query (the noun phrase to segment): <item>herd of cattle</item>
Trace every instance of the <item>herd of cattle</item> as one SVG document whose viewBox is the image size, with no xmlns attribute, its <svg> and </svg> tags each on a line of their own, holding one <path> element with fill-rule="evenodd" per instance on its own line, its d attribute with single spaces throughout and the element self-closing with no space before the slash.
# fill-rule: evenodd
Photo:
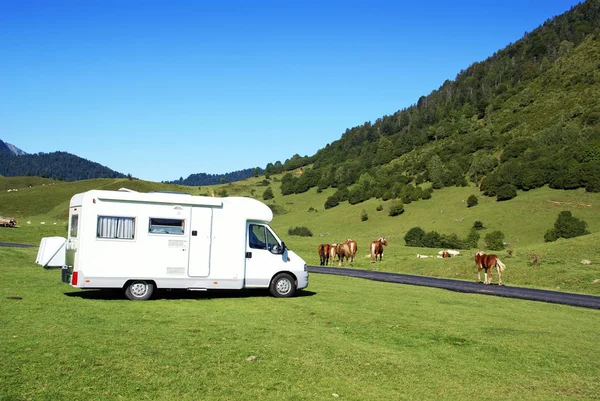
<svg viewBox="0 0 600 401">
<path fill-rule="evenodd" d="M 329 265 L 331 260 L 331 265 L 335 264 L 335 258 L 338 257 L 338 265 L 342 266 L 345 257 L 347 263 L 349 261 L 353 262 L 355 258 L 358 249 L 356 241 L 347 238 L 346 242 L 338 244 L 322 244 L 318 246 L 318 252 L 320 259 L 320 265 L 325 266 Z M 370 252 L 371 263 L 375 263 L 378 259 L 378 257 L 381 262 L 383 254 L 383 247 L 388 245 L 385 237 L 380 237 L 377 241 L 372 241 L 369 248 Z"/>
<path fill-rule="evenodd" d="M 338 244 L 322 244 L 318 246 L 318 252 L 321 266 L 333 265 L 337 256 L 339 266 L 342 266 L 344 260 L 354 262 L 356 254 L 358 249 L 356 241 L 347 238 L 346 242 Z M 484 270 L 484 284 L 491 284 L 492 278 L 492 270 L 495 266 L 499 277 L 499 285 L 502 286 L 502 273 L 505 269 L 505 266 L 496 254 L 487 255 L 482 251 L 475 253 L 475 263 L 477 267 L 477 277 L 479 282 L 481 282 L 480 272 Z M 383 251 L 383 247 L 388 245 L 385 237 L 381 237 L 377 240 L 371 242 L 369 247 L 370 253 L 371 263 L 375 263 L 377 260 L 382 261 Z M 440 251 L 440 257 L 445 258 L 460 255 L 460 252 L 451 250 Z M 417 258 L 427 258 L 431 256 L 417 254 Z"/>
</svg>

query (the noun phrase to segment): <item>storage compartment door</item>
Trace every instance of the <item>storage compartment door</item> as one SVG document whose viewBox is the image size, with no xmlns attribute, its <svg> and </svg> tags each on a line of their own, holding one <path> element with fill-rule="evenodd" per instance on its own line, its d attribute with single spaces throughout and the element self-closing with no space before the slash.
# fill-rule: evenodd
<svg viewBox="0 0 600 401">
<path fill-rule="evenodd" d="M 208 207 L 192 207 L 189 254 L 189 261 L 188 272 L 189 276 L 198 277 L 207 277 L 210 273 L 210 260 L 212 229 L 212 208 Z"/>
</svg>

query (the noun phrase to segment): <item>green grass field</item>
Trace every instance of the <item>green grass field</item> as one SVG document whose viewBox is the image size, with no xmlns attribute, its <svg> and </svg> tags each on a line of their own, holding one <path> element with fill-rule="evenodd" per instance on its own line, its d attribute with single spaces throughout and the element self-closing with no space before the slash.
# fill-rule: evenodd
<svg viewBox="0 0 600 401">
<path fill-rule="evenodd" d="M 36 249 L 0 248 L 0 338 L 0 400 L 241 400 L 252 399 L 275 400 L 402 400 L 433 399 L 456 400 L 566 400 L 599 399 L 600 343 L 600 319 L 597 310 L 416 287 L 340 277 L 312 274 L 309 288 L 292 299 L 275 299 L 262 292 L 159 292 L 154 300 L 139 303 L 125 300 L 120 292 L 80 291 L 60 282 L 60 271 L 44 269 L 34 264 Z"/>
<path fill-rule="evenodd" d="M 262 292 L 159 292 L 148 302 L 128 302 L 120 291 L 80 291 L 60 282 L 59 270 L 45 270 L 34 263 L 37 249 L 0 248 L 0 336 L 0 400 L 239 400 L 252 399 L 275 400 L 407 400 L 428 399 L 461 400 L 563 400 L 600 399 L 600 319 L 597 310 L 332 276 L 311 274 L 309 288 L 292 299 L 275 299 Z M 318 264 L 317 245 L 353 239 L 358 240 L 359 256 L 352 267 L 467 280 L 475 280 L 474 249 L 452 259 L 416 259 L 416 253 L 435 255 L 438 250 L 406 247 L 402 237 L 412 226 L 465 236 L 475 220 L 483 221 L 487 231 L 502 229 L 514 255 L 498 252 L 507 266 L 504 276 L 506 284 L 600 295 L 599 196 L 581 191 L 555 191 L 545 188 L 522 194 L 503 204 L 480 196 L 479 205 L 468 210 L 465 200 L 476 188 L 448 188 L 434 192 L 433 199 L 405 205 L 405 213 L 396 217 L 387 216 L 388 203 L 374 200 L 353 206 L 346 204 L 325 211 L 322 206 L 332 190 L 282 197 L 272 179 L 278 213 L 271 224 L 287 244 L 311 264 Z M 225 187 L 229 195 L 262 197 L 261 177 L 223 186 L 194 188 L 125 180 L 91 180 L 72 183 L 0 179 L 0 187 L 19 188 L 17 192 L 0 191 L 0 215 L 18 217 L 20 228 L 0 228 L 0 241 L 38 245 L 41 237 L 66 236 L 67 207 L 71 195 L 94 188 L 187 191 L 194 194 L 213 193 Z M 544 244 L 543 235 L 563 209 L 588 222 L 591 235 Z M 390 240 L 382 263 L 372 265 L 366 257 L 368 242 L 383 234 Z M 289 236 L 287 229 L 306 225 L 314 237 Z M 541 257 L 541 264 L 529 265 L 532 252 Z M 360 221 L 363 210 L 368 213 L 368 221 Z M 582 258 L 592 260 L 592 265 L 581 265 Z"/>
</svg>

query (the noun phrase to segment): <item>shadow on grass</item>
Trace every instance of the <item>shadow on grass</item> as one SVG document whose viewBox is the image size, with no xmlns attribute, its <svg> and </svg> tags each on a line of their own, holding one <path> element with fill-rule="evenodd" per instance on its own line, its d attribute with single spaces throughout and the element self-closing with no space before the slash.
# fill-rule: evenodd
<svg viewBox="0 0 600 401">
<path fill-rule="evenodd" d="M 182 300 L 186 299 L 195 300 L 207 300 L 214 299 L 237 298 L 270 297 L 269 291 L 265 289 L 245 289 L 241 290 L 222 290 L 200 291 L 174 290 L 156 290 L 149 301 L 166 300 Z M 72 292 L 66 292 L 65 295 L 69 297 L 73 297 L 90 300 L 127 300 L 123 290 L 111 289 L 102 289 L 100 290 L 84 290 Z M 299 290 L 294 297 L 298 298 L 316 295 L 313 291 Z"/>
</svg>

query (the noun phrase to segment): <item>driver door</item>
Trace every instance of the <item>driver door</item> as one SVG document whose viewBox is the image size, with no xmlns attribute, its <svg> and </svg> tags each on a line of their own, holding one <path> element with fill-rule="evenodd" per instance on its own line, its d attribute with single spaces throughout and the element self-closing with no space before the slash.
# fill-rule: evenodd
<svg viewBox="0 0 600 401">
<path fill-rule="evenodd" d="M 254 287 L 268 287 L 271 279 L 275 273 L 283 268 L 283 260 L 284 256 L 281 252 L 282 246 L 268 226 L 256 223 L 248 223 L 247 227 L 245 287 L 251 288 Z"/>
</svg>

